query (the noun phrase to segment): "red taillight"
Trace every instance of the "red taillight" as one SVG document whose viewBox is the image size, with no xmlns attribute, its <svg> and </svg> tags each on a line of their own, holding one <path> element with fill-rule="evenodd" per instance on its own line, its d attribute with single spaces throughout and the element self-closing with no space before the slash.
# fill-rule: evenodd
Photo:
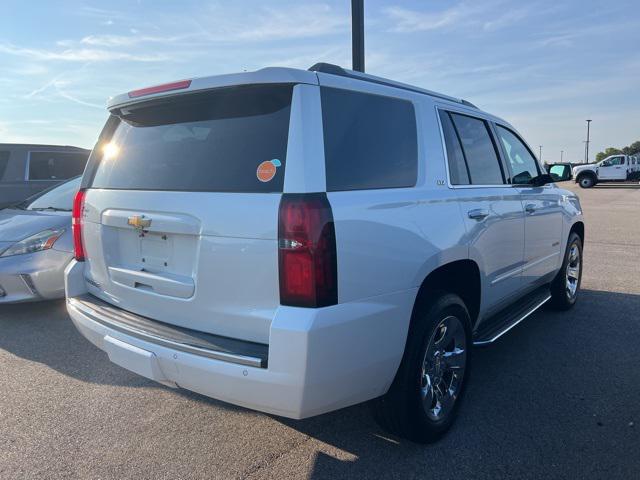
<svg viewBox="0 0 640 480">
<path fill-rule="evenodd" d="M 127 94 L 131 98 L 135 98 L 147 95 L 164 92 L 188 88 L 191 84 L 191 80 L 185 80 L 154 86 L 132 91 Z"/>
<path fill-rule="evenodd" d="M 74 245 L 74 253 L 76 261 L 85 261 L 85 253 L 82 238 L 82 223 L 83 225 L 82 217 L 86 192 L 86 190 L 79 190 L 74 197 L 72 212 L 72 229 Z"/>
<path fill-rule="evenodd" d="M 280 203 L 279 218 L 279 258 L 280 302 L 284 305 L 304 307 L 321 307 L 337 304 L 337 267 L 335 229 L 330 205 L 325 193 L 314 193 L 310 194 L 284 194 Z"/>
</svg>

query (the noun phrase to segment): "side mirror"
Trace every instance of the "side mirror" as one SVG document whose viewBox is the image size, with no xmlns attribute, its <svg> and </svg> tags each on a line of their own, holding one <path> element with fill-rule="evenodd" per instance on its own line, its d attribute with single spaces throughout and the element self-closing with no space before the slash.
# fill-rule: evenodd
<svg viewBox="0 0 640 480">
<path fill-rule="evenodd" d="M 554 180 L 552 176 L 548 174 L 545 173 L 540 175 L 536 177 L 531 180 L 532 185 L 536 187 L 540 187 L 554 182 Z"/>
<path fill-rule="evenodd" d="M 568 165 L 553 165 L 548 171 L 554 182 L 558 182 L 570 180 L 572 177 L 572 168 Z"/>
</svg>

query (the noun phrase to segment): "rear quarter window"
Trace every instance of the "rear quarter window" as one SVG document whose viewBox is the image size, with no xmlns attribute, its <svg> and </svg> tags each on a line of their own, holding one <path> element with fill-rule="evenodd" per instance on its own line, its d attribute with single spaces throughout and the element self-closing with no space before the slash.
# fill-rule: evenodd
<svg viewBox="0 0 640 480">
<path fill-rule="evenodd" d="M 217 89 L 207 92 L 189 94 L 147 102 L 115 112 L 118 118 L 112 118 L 105 129 L 111 136 L 102 139 L 92 155 L 89 171 L 92 178 L 90 185 L 95 188 L 138 190 L 233 192 L 261 193 L 282 192 L 286 159 L 290 111 L 293 85 L 256 85 Z"/>
<path fill-rule="evenodd" d="M 413 104 L 406 100 L 339 89 L 323 87 L 321 91 L 327 190 L 334 191 L 410 187 L 415 185 L 417 178 L 417 131 L 415 113 Z"/>
</svg>

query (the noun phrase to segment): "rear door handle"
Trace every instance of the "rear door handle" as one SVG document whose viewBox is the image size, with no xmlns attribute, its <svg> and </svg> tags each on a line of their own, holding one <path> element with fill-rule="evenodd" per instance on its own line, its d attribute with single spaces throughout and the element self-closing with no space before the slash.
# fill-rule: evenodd
<svg viewBox="0 0 640 480">
<path fill-rule="evenodd" d="M 489 217 L 489 213 L 487 210 L 483 209 L 475 209 L 468 211 L 468 217 L 472 219 L 477 220 L 479 221 L 485 219 L 488 215 Z"/>
<path fill-rule="evenodd" d="M 525 210 L 527 214 L 531 214 L 535 212 L 536 210 L 536 206 L 533 204 L 526 204 L 525 206 Z"/>
</svg>

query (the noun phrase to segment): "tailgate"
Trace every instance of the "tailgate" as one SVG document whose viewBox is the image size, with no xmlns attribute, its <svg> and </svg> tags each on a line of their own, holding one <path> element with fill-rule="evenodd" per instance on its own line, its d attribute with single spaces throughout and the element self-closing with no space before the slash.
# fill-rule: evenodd
<svg viewBox="0 0 640 480">
<path fill-rule="evenodd" d="M 85 275 L 89 291 L 104 301 L 145 317 L 186 328 L 249 341 L 268 343 L 270 324 L 279 305 L 277 226 L 279 204 L 283 189 L 293 85 L 254 85 L 216 90 L 151 101 L 115 111 L 107 126 L 109 135 L 95 148 L 83 183 L 86 188 L 82 233 L 86 254 Z"/>
</svg>

